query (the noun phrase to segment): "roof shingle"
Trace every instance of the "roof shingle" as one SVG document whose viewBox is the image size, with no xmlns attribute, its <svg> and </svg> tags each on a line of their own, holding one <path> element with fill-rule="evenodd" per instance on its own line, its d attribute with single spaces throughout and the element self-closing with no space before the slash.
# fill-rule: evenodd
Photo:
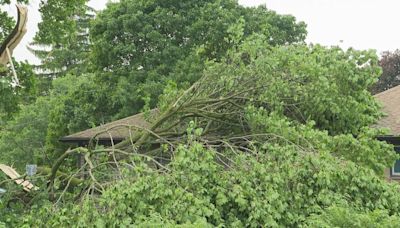
<svg viewBox="0 0 400 228">
<path fill-rule="evenodd" d="M 100 141 L 111 141 L 110 135 L 114 142 L 121 141 L 130 136 L 134 131 L 133 127 L 130 133 L 127 125 L 140 127 L 145 128 L 149 127 L 150 125 L 149 121 L 146 120 L 144 113 L 141 113 L 128 117 L 96 127 L 79 132 L 66 136 L 60 139 L 60 141 L 65 142 L 87 142 L 94 137 Z M 153 118 L 158 112 L 158 110 L 154 109 L 150 111 L 150 115 L 149 119 Z"/>
<path fill-rule="evenodd" d="M 376 126 L 382 128 L 388 128 L 391 130 L 391 134 L 396 135 L 400 135 L 400 86 L 397 86 L 390 89 L 375 95 L 373 96 L 379 101 L 380 101 L 383 106 L 383 112 L 388 115 L 379 120 Z"/>
</svg>

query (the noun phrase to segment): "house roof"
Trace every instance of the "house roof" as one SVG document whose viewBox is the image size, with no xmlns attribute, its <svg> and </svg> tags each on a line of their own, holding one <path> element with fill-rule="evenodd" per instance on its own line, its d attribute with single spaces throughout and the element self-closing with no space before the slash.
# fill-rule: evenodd
<svg viewBox="0 0 400 228">
<path fill-rule="evenodd" d="M 129 126 L 135 126 L 143 128 L 149 127 L 150 125 L 149 121 L 147 121 L 145 117 L 145 113 L 141 113 L 131 116 L 112 122 L 79 132 L 66 136 L 60 139 L 61 142 L 80 143 L 86 144 L 94 137 L 101 143 L 111 143 L 111 137 L 114 143 L 119 142 L 130 136 L 135 130 L 133 127 L 130 131 Z M 150 111 L 150 115 L 149 119 L 153 118 L 158 112 L 157 108 Z"/>
<path fill-rule="evenodd" d="M 391 134 L 396 135 L 400 135 L 400 86 L 397 86 L 390 89 L 375 95 L 373 96 L 379 101 L 380 101 L 383 106 L 383 112 L 387 114 L 388 115 L 379 120 L 376 126 L 382 128 L 388 128 L 391 130 Z"/>
</svg>

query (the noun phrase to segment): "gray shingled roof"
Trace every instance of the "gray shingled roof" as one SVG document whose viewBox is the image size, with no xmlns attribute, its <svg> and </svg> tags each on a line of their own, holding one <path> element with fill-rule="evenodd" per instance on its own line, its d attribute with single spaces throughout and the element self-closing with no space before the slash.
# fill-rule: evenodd
<svg viewBox="0 0 400 228">
<path fill-rule="evenodd" d="M 387 114 L 388 115 L 379 120 L 376 126 L 382 128 L 388 128 L 391 130 L 391 134 L 396 135 L 400 135 L 400 86 L 397 86 L 390 89 L 375 95 L 374 96 L 383 106 L 383 112 Z"/>
<path fill-rule="evenodd" d="M 126 125 L 129 125 L 141 127 L 149 127 L 150 123 L 145 119 L 144 113 L 140 113 L 135 115 L 128 117 L 96 127 L 79 132 L 66 136 L 59 140 L 63 142 L 82 143 L 87 143 L 91 139 L 96 136 L 99 141 L 111 142 L 110 134 L 114 142 L 122 141 L 135 131 L 132 128 L 130 134 L 129 129 Z M 158 110 L 154 109 L 150 111 L 150 115 L 149 119 L 152 119 L 158 112 Z M 120 126 L 124 124 L 126 126 Z"/>
</svg>

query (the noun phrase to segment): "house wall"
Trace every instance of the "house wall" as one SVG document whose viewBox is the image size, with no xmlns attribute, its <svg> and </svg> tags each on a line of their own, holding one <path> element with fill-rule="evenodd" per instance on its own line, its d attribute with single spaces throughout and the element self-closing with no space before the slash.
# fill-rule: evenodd
<svg viewBox="0 0 400 228">
<path fill-rule="evenodd" d="M 385 168 L 384 176 L 385 174 L 385 179 L 391 182 L 396 182 L 400 183 L 400 177 L 392 177 L 391 174 L 391 168 L 387 168 L 386 170 Z"/>
</svg>

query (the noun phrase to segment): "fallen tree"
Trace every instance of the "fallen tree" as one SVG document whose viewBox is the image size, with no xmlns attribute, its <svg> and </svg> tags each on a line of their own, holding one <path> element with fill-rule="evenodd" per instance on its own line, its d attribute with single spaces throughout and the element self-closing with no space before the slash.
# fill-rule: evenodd
<svg viewBox="0 0 400 228">
<path fill-rule="evenodd" d="M 255 36 L 242 45 L 241 49 L 231 53 L 223 62 L 210 62 L 202 78 L 186 90 L 178 90 L 172 83 L 165 91 L 158 108 L 156 118 L 152 115 L 149 128 L 125 125 L 133 132 L 125 141 L 109 148 L 97 148 L 94 142 L 88 149 L 82 148 L 69 151 L 59 158 L 53 168 L 50 180 L 54 182 L 55 174 L 65 158 L 74 153 L 83 153 L 86 163 L 82 169 L 85 170 L 92 187 L 97 186 L 95 190 L 102 191 L 101 182 L 109 183 L 115 176 L 122 177 L 120 166 L 131 167 L 137 157 L 147 159 L 157 171 L 167 171 L 166 166 L 174 155 L 174 151 L 180 144 L 192 140 L 200 141 L 205 147 L 219 152 L 218 161 L 226 167 L 230 166 L 230 153 L 244 152 L 254 154 L 258 145 L 265 142 L 296 145 L 305 152 L 311 152 L 328 150 L 335 156 L 356 162 L 360 165 L 371 168 L 378 174 L 382 173 L 384 168 L 391 165 L 395 156 L 390 146 L 373 139 L 377 132 L 368 128 L 380 116 L 379 107 L 367 90 L 376 79 L 379 69 L 375 63 L 376 57 L 372 53 L 350 50 L 346 52 L 337 48 L 327 49 L 319 46 L 309 47 L 300 45 L 296 46 L 270 47 Z M 96 167 L 110 167 L 109 174 L 98 177 L 92 172 Z M 272 122 L 270 126 L 266 126 L 258 119 L 260 115 Z"/>
<path fill-rule="evenodd" d="M 391 165 L 396 157 L 392 147 L 373 138 L 380 132 L 368 127 L 381 115 L 379 107 L 367 89 L 373 84 L 379 73 L 375 55 L 370 52 L 298 45 L 294 46 L 271 47 L 254 36 L 220 62 L 210 62 L 201 79 L 186 90 L 179 89 L 172 83 L 168 86 L 159 102 L 157 116 L 149 118 L 150 127 L 126 126 L 133 133 L 124 141 L 108 148 L 95 145 L 96 140 L 87 148 L 78 148 L 68 151 L 57 160 L 51 170 L 49 187 L 57 203 L 64 202 L 62 211 L 52 206 L 44 207 L 39 213 L 40 221 L 33 215 L 27 217 L 31 224 L 41 224 L 42 220 L 52 224 L 68 226 L 98 223 L 107 226 L 121 226 L 152 221 L 156 224 L 202 224 L 216 226 L 223 224 L 230 226 L 297 226 L 307 224 L 336 224 L 334 211 L 355 211 L 355 216 L 360 219 L 377 214 L 396 223 L 400 211 L 399 188 L 386 182 L 381 175 L 384 168 Z M 67 171 L 71 179 L 83 174 L 88 177 L 80 183 L 81 190 L 66 192 L 68 186 L 55 184 L 59 170 Z M 76 170 L 63 166 L 65 160 L 78 153 L 84 157 L 86 163 Z M 78 195 L 79 207 L 70 199 Z"/>
</svg>

